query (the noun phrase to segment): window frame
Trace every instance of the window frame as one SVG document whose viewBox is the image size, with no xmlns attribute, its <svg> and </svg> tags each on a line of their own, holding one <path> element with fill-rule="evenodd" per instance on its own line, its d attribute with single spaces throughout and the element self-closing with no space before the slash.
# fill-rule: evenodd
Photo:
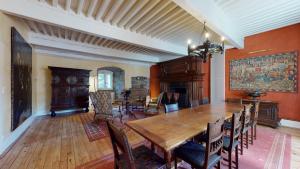
<svg viewBox="0 0 300 169">
<path fill-rule="evenodd" d="M 113 71 L 107 70 L 98 70 L 97 73 L 97 89 L 100 90 L 113 90 L 113 75 L 114 75 Z M 99 78 L 100 74 L 104 74 L 104 87 L 100 87 L 100 80 Z M 109 75 L 111 77 L 109 81 L 110 81 L 111 87 L 105 87 L 108 85 L 106 85 L 108 80 L 107 75 Z"/>
</svg>

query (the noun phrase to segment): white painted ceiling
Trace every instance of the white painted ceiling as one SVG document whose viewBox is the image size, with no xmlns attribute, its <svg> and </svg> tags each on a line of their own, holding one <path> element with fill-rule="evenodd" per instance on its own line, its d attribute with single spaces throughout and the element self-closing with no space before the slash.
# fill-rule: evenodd
<svg viewBox="0 0 300 169">
<path fill-rule="evenodd" d="M 221 36 L 225 36 L 227 44 L 237 47 L 243 47 L 243 37 L 300 22 L 300 0 L 16 0 L 12 1 L 0 0 L 0 10 L 11 15 L 15 15 L 22 18 L 31 31 L 29 40 L 32 44 L 43 48 L 48 47 L 61 50 L 78 51 L 80 49 L 87 53 L 118 58 L 128 60 L 134 60 L 148 62 L 158 62 L 182 56 L 186 54 L 186 43 L 187 39 L 192 39 L 197 44 L 201 42 L 201 37 L 203 26 L 203 21 L 207 22 L 211 40 L 219 42 Z M 66 42 L 73 45 L 62 45 Z"/>
<path fill-rule="evenodd" d="M 226 17 L 231 19 L 234 24 L 240 32 L 242 37 L 243 37 L 259 33 L 278 28 L 293 24 L 300 22 L 300 0 L 214 0 L 218 7 L 225 13 Z"/>
</svg>

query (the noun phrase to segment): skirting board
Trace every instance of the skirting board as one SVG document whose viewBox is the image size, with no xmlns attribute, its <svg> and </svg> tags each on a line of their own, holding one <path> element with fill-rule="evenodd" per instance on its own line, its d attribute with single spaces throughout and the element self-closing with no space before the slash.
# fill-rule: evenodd
<svg viewBox="0 0 300 169">
<path fill-rule="evenodd" d="M 295 121 L 284 119 L 283 118 L 280 122 L 281 126 L 289 127 L 292 128 L 296 128 L 300 129 L 300 122 L 296 121 Z"/>
<path fill-rule="evenodd" d="M 37 116 L 33 115 L 31 117 L 27 119 L 27 120 L 11 133 L 10 134 L 7 138 L 2 141 L 1 140 L 0 149 L 0 160 L 10 149 L 19 139 L 26 131 L 30 126 L 36 117 Z"/>
</svg>

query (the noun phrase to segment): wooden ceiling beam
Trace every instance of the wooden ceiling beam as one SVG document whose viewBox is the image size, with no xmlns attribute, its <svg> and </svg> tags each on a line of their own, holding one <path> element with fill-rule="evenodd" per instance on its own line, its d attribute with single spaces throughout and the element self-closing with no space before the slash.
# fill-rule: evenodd
<svg viewBox="0 0 300 169">
<path fill-rule="evenodd" d="M 142 18 L 157 5 L 160 1 L 161 0 L 151 0 L 139 11 L 124 25 L 125 29 L 128 29 L 129 28 Z"/>
<path fill-rule="evenodd" d="M 90 5 L 89 3 L 89 7 L 87 13 L 87 17 L 92 17 L 92 15 L 95 9 L 96 5 L 98 1 L 99 0 L 91 0 Z"/>
<path fill-rule="evenodd" d="M 160 19 L 166 16 L 167 15 L 176 8 L 178 7 L 174 4 L 172 3 L 170 4 L 164 9 L 158 13 L 147 22 L 139 27 L 139 28 L 136 29 L 137 32 L 141 32 L 148 28 L 154 23 Z"/>
</svg>

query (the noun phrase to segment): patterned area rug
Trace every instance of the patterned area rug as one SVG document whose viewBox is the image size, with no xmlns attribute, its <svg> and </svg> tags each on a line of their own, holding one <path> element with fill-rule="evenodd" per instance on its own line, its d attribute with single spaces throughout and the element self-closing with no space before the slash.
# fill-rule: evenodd
<svg viewBox="0 0 300 169">
<path fill-rule="evenodd" d="M 265 127 L 258 127 L 257 138 L 258 139 L 254 141 L 254 145 L 249 145 L 249 149 L 244 149 L 244 154 L 239 156 L 239 168 L 244 169 L 290 169 L 291 153 L 291 136 L 283 133 L 281 133 L 277 130 Z M 75 168 L 77 169 L 113 169 L 113 155 L 110 155 L 103 158 L 94 160 L 82 165 Z M 178 169 L 191 169 L 190 165 L 184 162 L 178 164 Z M 222 161 L 221 169 L 227 169 L 228 167 L 227 162 Z M 224 154 L 224 157 L 227 158 L 227 155 Z M 234 160 L 234 154 L 233 157 Z"/>
<path fill-rule="evenodd" d="M 104 138 L 108 136 L 108 132 L 107 130 L 105 121 L 101 120 L 94 120 L 93 113 L 85 113 L 80 115 L 80 118 L 83 125 L 88 138 L 90 142 Z M 123 119 L 123 123 L 120 122 L 119 118 L 118 118 L 114 120 L 114 124 L 118 126 L 118 127 L 125 128 L 127 129 L 124 124 L 126 122 L 131 120 L 135 120 L 136 119 L 132 116 L 124 115 Z M 143 118 L 145 118 L 141 112 L 136 112 L 134 113 L 138 119 Z"/>
</svg>

